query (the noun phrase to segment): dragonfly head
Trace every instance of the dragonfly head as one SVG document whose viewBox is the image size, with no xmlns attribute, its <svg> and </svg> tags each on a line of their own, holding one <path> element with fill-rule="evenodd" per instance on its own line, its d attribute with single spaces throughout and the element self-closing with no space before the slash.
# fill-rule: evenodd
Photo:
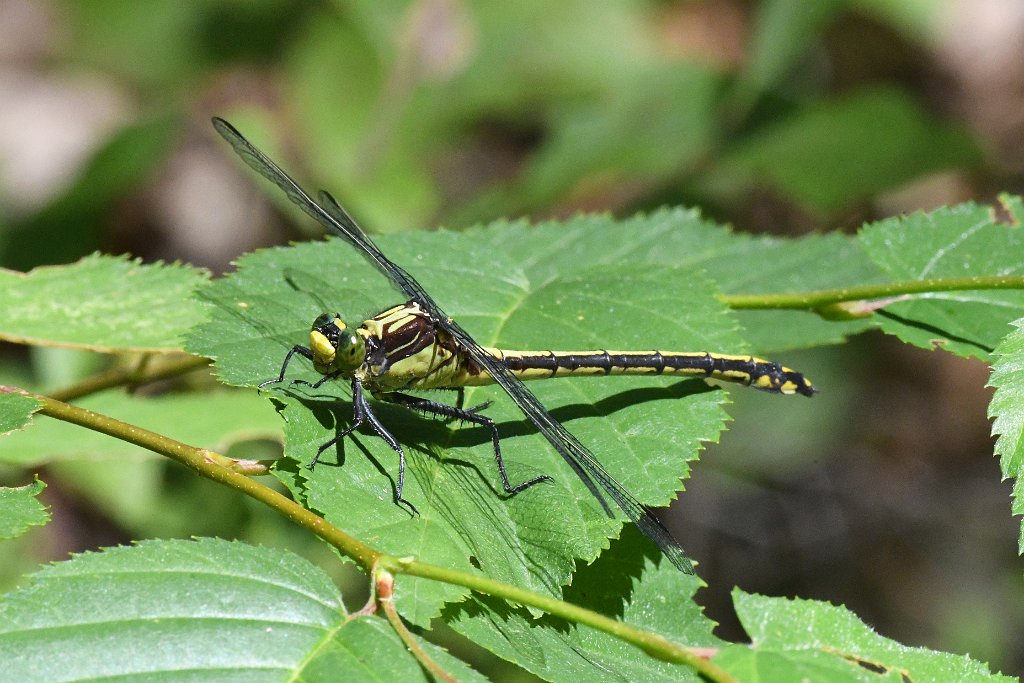
<svg viewBox="0 0 1024 683">
<path fill-rule="evenodd" d="M 319 316 L 314 322 L 310 331 L 310 348 L 313 354 L 313 361 L 315 369 L 322 374 L 326 375 L 340 372 L 346 375 L 357 369 L 364 361 L 366 350 L 363 338 L 343 321 L 338 313 L 332 314 L 324 314 Z"/>
</svg>

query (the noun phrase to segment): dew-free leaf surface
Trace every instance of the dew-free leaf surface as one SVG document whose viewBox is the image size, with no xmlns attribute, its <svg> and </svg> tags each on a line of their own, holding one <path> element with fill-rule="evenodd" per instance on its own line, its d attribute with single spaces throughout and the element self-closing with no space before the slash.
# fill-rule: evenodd
<svg viewBox="0 0 1024 683">
<path fill-rule="evenodd" d="M 31 576 L 27 585 L 0 598 L 0 659 L 4 664 L 4 678 L 25 683 L 46 683 L 101 680 L 142 681 L 298 681 L 377 680 L 432 681 L 382 617 L 348 615 L 338 590 L 324 572 L 290 552 L 214 539 L 191 541 L 143 541 L 132 547 L 117 547 L 48 566 Z M 432 658 L 462 681 L 483 681 L 477 673 L 436 646 L 420 641 Z"/>
<path fill-rule="evenodd" d="M 994 449 L 1000 458 L 1001 470 L 1004 478 L 1014 478 L 1012 513 L 1016 515 L 1024 514 L 1024 318 L 1014 322 L 1014 329 L 995 350 L 994 359 L 989 385 L 996 389 L 989 406 L 988 417 L 993 420 L 992 433 L 999 436 Z M 1024 553 L 1024 526 L 1022 526 L 1018 542 L 1018 553 Z"/>
<path fill-rule="evenodd" d="M 32 414 L 41 407 L 40 401 L 32 397 L 20 393 L 0 392 L 0 435 L 6 435 L 27 426 L 32 418 Z"/>
<path fill-rule="evenodd" d="M 0 487 L 0 539 L 9 539 L 19 536 L 33 526 L 38 526 L 46 524 L 50 518 L 48 511 L 38 500 L 38 496 L 46 486 L 42 480 L 37 480 L 31 484 L 20 487 Z"/>
<path fill-rule="evenodd" d="M 178 264 L 146 264 L 123 257 L 94 254 L 69 265 L 40 267 L 26 273 L 0 269 L 0 288 L 4 300 L 3 313 L 0 317 L 0 340 L 38 345 L 80 348 L 106 352 L 121 351 L 146 351 L 159 352 L 180 351 L 183 334 L 201 319 L 202 309 L 190 299 L 191 293 L 205 282 L 206 274 L 202 270 Z"/>
<path fill-rule="evenodd" d="M 398 456 L 369 431 L 328 450 L 315 471 L 285 472 L 282 477 L 331 522 L 388 552 L 473 571 L 552 595 L 568 580 L 576 559 L 593 560 L 622 522 L 612 519 L 501 392 L 491 387 L 467 390 L 466 406 L 493 399 L 487 414 L 498 422 L 506 465 L 513 484 L 546 472 L 555 478 L 509 499 L 501 492 L 488 431 L 425 419 L 393 406 L 375 404 L 378 416 L 405 447 L 408 463 L 403 495 L 421 512 L 417 517 L 393 503 Z M 715 288 L 693 268 L 671 266 L 670 249 L 683 261 L 690 243 L 685 240 L 663 241 L 669 214 L 631 221 L 628 232 L 608 218 L 580 218 L 568 224 L 523 228 L 500 225 L 462 233 L 418 233 L 380 237 L 381 249 L 420 280 L 429 293 L 482 344 L 515 349 L 641 349 L 747 351 L 735 320 L 714 297 Z M 228 383 L 251 385 L 277 376 L 285 354 L 293 345 L 307 343 L 309 324 L 325 308 L 355 324 L 402 299 L 347 243 L 331 240 L 252 253 L 240 260 L 238 272 L 201 292 L 211 306 L 211 320 L 194 331 L 187 349 L 216 359 L 216 372 Z M 658 506 L 671 501 L 702 441 L 716 440 L 726 418 L 720 407 L 725 395 L 702 382 L 655 378 L 583 378 L 531 384 L 547 407 L 583 441 L 614 477 L 646 504 Z M 317 389 L 284 386 L 272 389 L 275 399 L 285 403 L 286 454 L 302 463 L 352 419 L 347 384 L 333 381 Z M 463 595 L 461 589 L 418 581 L 404 582 L 395 593 L 405 616 L 419 625 L 436 615 L 442 603 Z M 288 370 L 289 378 L 313 381 L 319 376 L 298 356 Z M 799 409 L 799 399 L 764 396 L 792 409 Z M 433 393 L 435 400 L 454 400 L 446 393 Z"/>
<path fill-rule="evenodd" d="M 734 645 L 724 648 L 713 660 L 744 681 L 810 680 L 823 683 L 891 681 L 895 683 L 945 683 L 949 681 L 1008 682 L 1016 679 L 990 672 L 987 666 L 968 657 L 906 646 L 879 635 L 845 608 L 817 601 L 768 597 L 746 593 L 737 589 L 732 592 L 737 615 L 752 641 L 750 645 Z"/>
<path fill-rule="evenodd" d="M 1001 200 L 1009 218 L 1000 219 L 992 207 L 968 203 L 931 212 L 884 220 L 865 227 L 857 236 L 868 256 L 894 280 L 1024 275 L 1024 207 L 1019 197 L 1003 196 Z M 1024 290 L 939 291 L 912 296 L 908 301 L 891 304 L 876 316 L 884 330 L 909 343 L 928 349 L 941 348 L 961 356 L 987 359 L 993 348 L 1011 331 L 1010 322 L 1024 316 Z"/>
<path fill-rule="evenodd" d="M 234 442 L 251 439 L 280 439 L 280 423 L 270 405 L 256 395 L 239 391 L 222 391 L 203 394 L 170 394 L 152 397 L 134 396 L 119 390 L 111 390 L 75 401 L 77 406 L 171 437 L 189 445 L 223 452 Z M 31 427 L 0 438 L 0 461 L 25 466 L 58 460 L 124 460 L 137 458 L 148 452 L 142 448 L 107 435 L 54 419 L 38 418 Z"/>
<path fill-rule="evenodd" d="M 475 595 L 466 601 L 446 608 L 442 616 L 453 628 L 488 650 L 546 680 L 622 681 L 624 672 L 637 681 L 697 681 L 697 676 L 687 668 L 654 659 L 638 649 L 604 633 L 550 616 L 537 618 L 528 611 L 487 597 Z M 573 585 L 564 590 L 564 599 L 636 627 L 650 630 L 690 647 L 717 647 L 724 644 L 711 633 L 715 624 L 705 617 L 693 598 L 695 591 L 705 584 L 696 576 L 682 577 L 635 529 L 629 528 L 612 546 L 613 552 L 603 555 L 593 565 L 580 569 L 574 577 Z"/>
</svg>

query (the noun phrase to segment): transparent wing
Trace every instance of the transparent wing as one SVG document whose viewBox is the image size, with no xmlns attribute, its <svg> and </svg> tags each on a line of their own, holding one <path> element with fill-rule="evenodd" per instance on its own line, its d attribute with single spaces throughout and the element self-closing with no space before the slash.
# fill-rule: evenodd
<svg viewBox="0 0 1024 683">
<path fill-rule="evenodd" d="M 656 544 L 675 566 L 686 573 L 693 573 L 692 566 L 681 547 L 650 509 L 641 503 L 610 475 L 587 448 L 546 410 L 534 394 L 500 362 L 488 353 L 460 326 L 449 318 L 417 281 L 402 268 L 388 259 L 354 220 L 328 192 L 321 191 L 316 202 L 281 168 L 253 145 L 229 123 L 219 118 L 213 118 L 213 126 L 250 167 L 282 189 L 288 197 L 306 213 L 357 248 L 408 297 L 418 302 L 425 311 L 464 348 L 473 361 L 490 373 L 526 416 L 564 459 L 608 513 L 612 514 L 602 493 L 607 494 L 636 526 Z"/>
<path fill-rule="evenodd" d="M 608 512 L 608 508 L 601 493 L 595 485 L 595 480 L 641 531 L 656 544 L 675 566 L 686 573 L 693 573 L 692 565 L 679 544 L 649 508 L 641 503 L 610 475 L 583 444 L 545 409 L 536 396 L 500 362 L 481 348 L 479 344 L 455 322 L 443 317 L 439 322 L 467 351 L 472 359 L 489 372 L 579 477 Z M 437 308 L 428 298 L 428 303 Z"/>
</svg>

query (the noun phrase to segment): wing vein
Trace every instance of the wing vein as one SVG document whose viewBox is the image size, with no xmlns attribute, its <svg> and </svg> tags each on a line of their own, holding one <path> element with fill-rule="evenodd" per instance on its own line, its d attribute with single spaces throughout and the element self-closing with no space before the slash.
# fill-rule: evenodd
<svg viewBox="0 0 1024 683">
<path fill-rule="evenodd" d="M 679 544 L 650 508 L 640 502 L 612 477 L 588 449 L 544 408 L 539 400 L 507 367 L 485 351 L 464 329 L 450 318 L 411 275 L 388 258 L 337 201 L 327 191 L 321 191 L 316 202 L 282 169 L 252 144 L 229 123 L 219 118 L 213 118 L 213 126 L 251 168 L 284 191 L 290 200 L 322 225 L 354 246 L 403 293 L 420 304 L 437 325 L 449 333 L 474 362 L 491 374 L 502 388 L 566 462 L 608 514 L 613 514 L 605 499 L 605 493 L 645 535 L 656 543 L 672 564 L 684 572 L 692 573 L 692 566 Z"/>
</svg>

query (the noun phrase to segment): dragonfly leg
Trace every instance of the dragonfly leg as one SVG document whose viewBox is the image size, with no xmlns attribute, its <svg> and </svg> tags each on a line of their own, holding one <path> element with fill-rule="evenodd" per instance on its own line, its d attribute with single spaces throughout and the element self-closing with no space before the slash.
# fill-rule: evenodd
<svg viewBox="0 0 1024 683">
<path fill-rule="evenodd" d="M 366 422 L 370 424 L 374 430 L 399 456 L 399 470 L 394 499 L 396 504 L 406 506 L 414 515 L 419 515 L 417 508 L 410 502 L 402 497 L 404 485 L 405 463 L 405 454 L 397 440 L 383 425 L 372 411 L 363 391 L 362 384 L 358 379 L 352 379 L 353 408 L 353 422 L 350 426 L 320 447 L 308 467 L 313 469 L 324 451 L 340 442 Z"/>
<path fill-rule="evenodd" d="M 488 408 L 494 402 L 491 400 L 487 400 L 471 408 L 467 409 L 466 408 L 466 412 L 473 413 L 479 413 L 484 410 Z"/>
<path fill-rule="evenodd" d="M 477 412 L 491 403 L 487 402 L 471 409 L 465 409 L 397 392 L 381 394 L 379 398 L 419 411 L 452 419 L 459 419 L 490 428 L 496 462 L 505 492 L 511 496 L 539 483 L 553 480 L 549 475 L 541 475 L 514 486 L 510 484 L 500 449 L 500 439 L 497 426 L 493 420 L 488 417 Z"/>
<path fill-rule="evenodd" d="M 257 387 L 261 389 L 268 385 L 273 384 L 280 383 L 284 381 L 286 370 L 293 356 L 297 353 L 313 361 L 313 353 L 311 349 L 300 345 L 295 345 L 287 354 L 283 363 L 278 377 L 261 383 Z"/>
<path fill-rule="evenodd" d="M 335 379 L 342 374 L 340 370 L 335 372 L 325 375 L 314 383 L 310 383 L 303 380 L 294 380 L 289 384 L 294 385 L 303 385 L 308 386 L 314 389 L 318 388 L 328 381 Z"/>
<path fill-rule="evenodd" d="M 463 387 L 440 387 L 439 390 L 448 390 L 455 391 L 457 395 L 456 403 L 454 407 L 460 412 L 464 410 L 471 413 L 478 413 L 489 407 L 494 401 L 488 400 L 468 409 L 463 409 L 465 394 Z M 454 416 L 446 416 L 448 420 L 455 419 L 461 419 Z"/>
</svg>

